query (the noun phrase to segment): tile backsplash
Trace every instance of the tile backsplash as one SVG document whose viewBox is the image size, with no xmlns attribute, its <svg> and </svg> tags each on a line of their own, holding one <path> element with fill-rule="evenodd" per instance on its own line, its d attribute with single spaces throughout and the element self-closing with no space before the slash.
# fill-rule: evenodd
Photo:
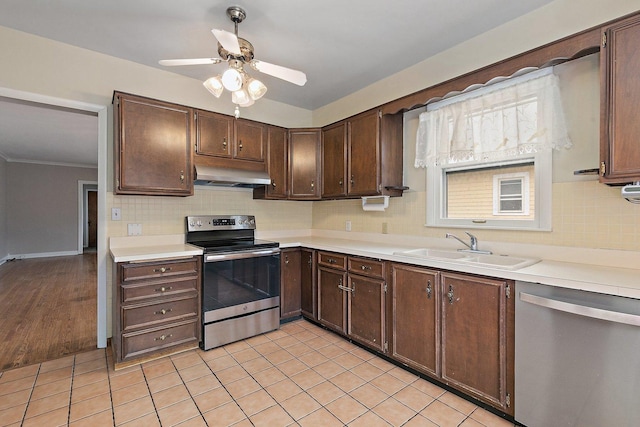
<svg viewBox="0 0 640 427">
<path fill-rule="evenodd" d="M 108 235 L 114 237 L 127 236 L 127 223 L 142 224 L 142 235 L 181 234 L 185 232 L 184 217 L 188 215 L 213 214 L 255 214 L 259 231 L 286 231 L 311 229 L 345 231 L 345 221 L 351 221 L 352 232 L 383 233 L 403 235 L 433 237 L 443 237 L 447 229 L 424 226 L 426 193 L 422 191 L 409 191 L 401 198 L 391 198 L 389 208 L 383 212 L 366 212 L 362 210 L 360 199 L 351 200 L 307 202 L 301 201 L 277 201 L 253 200 L 251 191 L 220 188 L 204 189 L 196 188 L 194 197 L 182 197 L 119 196 L 112 193 L 107 194 L 107 211 L 111 212 L 111 207 L 119 207 L 121 211 L 121 221 L 108 221 Z M 525 231 L 473 230 L 480 240 L 574 247 L 640 251 L 640 205 L 634 205 L 621 198 L 619 187 L 609 187 L 593 181 L 553 183 L 553 230 L 549 232 Z"/>
</svg>

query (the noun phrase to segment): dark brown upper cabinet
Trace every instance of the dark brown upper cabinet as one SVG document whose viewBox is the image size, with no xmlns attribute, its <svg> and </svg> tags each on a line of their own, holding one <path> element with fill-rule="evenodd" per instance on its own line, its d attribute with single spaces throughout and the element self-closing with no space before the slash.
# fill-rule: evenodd
<svg viewBox="0 0 640 427">
<path fill-rule="evenodd" d="M 640 16 L 637 15 L 603 28 L 600 62 L 601 79 L 601 107 L 600 182 L 608 184 L 622 184 L 640 180 L 640 123 L 637 111 L 640 100 L 640 80 L 637 75 L 640 68 Z"/>
<path fill-rule="evenodd" d="M 402 115 L 382 115 L 379 110 L 372 110 L 323 128 L 322 153 L 322 198 L 331 199 L 338 198 L 383 195 L 402 196 Z"/>
<path fill-rule="evenodd" d="M 200 156 L 210 156 L 220 158 L 254 162 L 265 162 L 267 126 L 261 123 L 240 119 L 229 116 L 201 110 L 196 110 L 196 119 L 197 132 L 196 141 L 196 154 Z M 228 167 L 234 167 L 232 162 Z"/>
<path fill-rule="evenodd" d="M 256 199 L 286 199 L 288 195 L 288 133 L 287 129 L 274 126 L 267 126 L 267 160 L 266 158 L 267 171 L 271 180 L 271 185 L 255 188 L 252 196 Z"/>
<path fill-rule="evenodd" d="M 115 92 L 113 101 L 114 105 L 114 160 L 115 194 L 186 196 L 193 195 L 193 181 L 192 164 L 194 139 L 193 132 L 194 126 L 192 109 L 187 107 L 123 93 Z"/>
<path fill-rule="evenodd" d="M 320 129 L 290 129 L 289 134 L 289 198 L 297 200 L 318 200 L 320 197 L 320 166 L 319 168 L 321 132 Z"/>
</svg>

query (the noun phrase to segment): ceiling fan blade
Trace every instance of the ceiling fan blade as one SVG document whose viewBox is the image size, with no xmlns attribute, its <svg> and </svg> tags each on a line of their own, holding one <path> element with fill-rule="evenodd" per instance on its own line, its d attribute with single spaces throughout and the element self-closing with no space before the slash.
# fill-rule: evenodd
<svg viewBox="0 0 640 427">
<path fill-rule="evenodd" d="M 292 83 L 303 87 L 307 81 L 306 74 L 300 71 L 257 60 L 253 60 L 251 63 L 252 67 L 259 71 Z"/>
<path fill-rule="evenodd" d="M 241 52 L 237 36 L 233 33 L 223 30 L 216 29 L 212 29 L 212 32 L 218 41 L 224 49 L 233 54 L 240 55 Z"/>
<path fill-rule="evenodd" d="M 199 65 L 216 64 L 222 61 L 220 58 L 195 58 L 193 59 L 176 59 L 160 60 L 158 64 L 165 66 L 172 66 L 193 65 Z"/>
</svg>

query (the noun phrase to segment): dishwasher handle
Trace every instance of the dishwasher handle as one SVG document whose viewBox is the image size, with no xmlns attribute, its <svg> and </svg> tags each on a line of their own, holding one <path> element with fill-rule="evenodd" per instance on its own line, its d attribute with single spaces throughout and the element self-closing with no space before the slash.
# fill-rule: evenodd
<svg viewBox="0 0 640 427">
<path fill-rule="evenodd" d="M 631 314 L 571 303 L 550 298 L 542 297 L 522 292 L 521 291 L 520 296 L 521 301 L 529 303 L 543 307 L 578 315 L 607 321 L 635 326 L 640 326 L 640 315 Z"/>
</svg>

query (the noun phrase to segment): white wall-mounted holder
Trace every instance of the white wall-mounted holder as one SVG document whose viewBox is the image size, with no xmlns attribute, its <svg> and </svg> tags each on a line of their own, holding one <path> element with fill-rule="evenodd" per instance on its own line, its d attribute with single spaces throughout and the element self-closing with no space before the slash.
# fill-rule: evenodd
<svg viewBox="0 0 640 427">
<path fill-rule="evenodd" d="M 364 211 L 384 211 L 388 207 L 389 203 L 389 196 L 371 196 L 367 197 L 362 197 L 362 207 Z"/>
</svg>

